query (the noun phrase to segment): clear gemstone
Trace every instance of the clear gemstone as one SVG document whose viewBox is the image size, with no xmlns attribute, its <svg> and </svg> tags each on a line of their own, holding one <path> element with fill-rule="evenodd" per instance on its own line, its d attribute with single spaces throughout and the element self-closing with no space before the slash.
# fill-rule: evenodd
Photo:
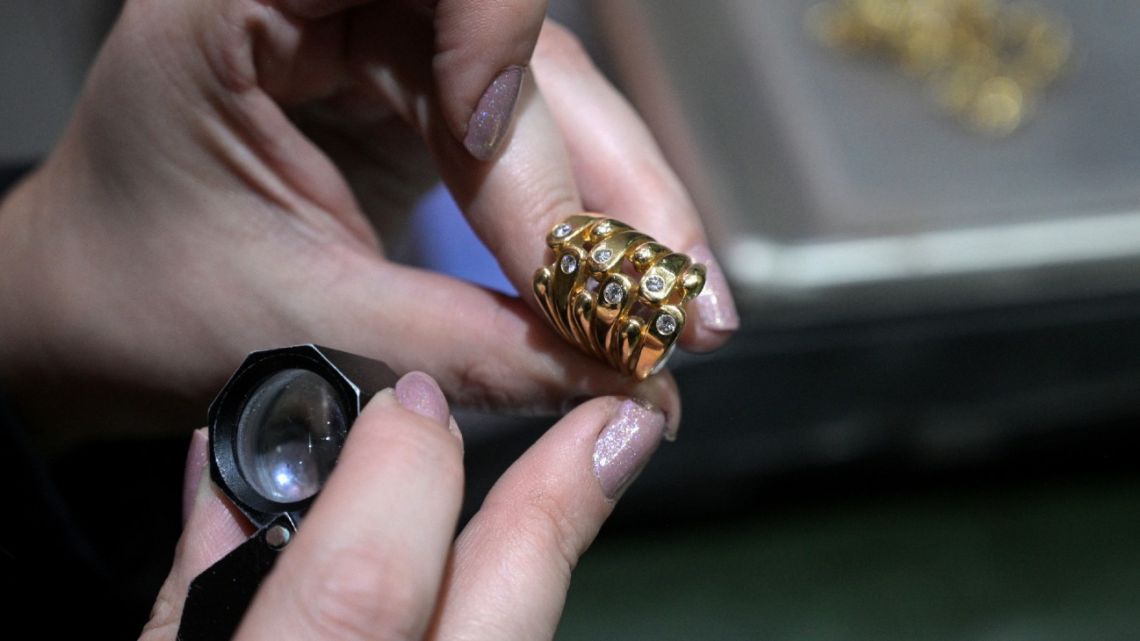
<svg viewBox="0 0 1140 641">
<path fill-rule="evenodd" d="M 625 293 L 624 287 L 619 282 L 609 282 L 603 290 L 603 300 L 610 305 L 616 305 L 621 301 Z"/>
<path fill-rule="evenodd" d="M 654 293 L 659 293 L 665 289 L 665 281 L 660 275 L 652 275 L 646 279 L 644 285 L 647 291 Z"/>
<path fill-rule="evenodd" d="M 594 229 L 594 233 L 598 235 L 605 235 L 611 232 L 611 226 L 609 222 L 603 222 L 596 225 Z"/>
<path fill-rule="evenodd" d="M 570 224 L 566 223 L 562 223 L 555 227 L 553 231 L 553 236 L 560 239 L 565 238 L 571 234 L 572 228 Z"/>
<path fill-rule="evenodd" d="M 677 320 L 671 315 L 666 313 L 659 316 L 656 321 L 655 324 L 657 330 L 661 335 L 666 336 L 672 335 L 677 330 Z"/>
<path fill-rule="evenodd" d="M 613 255 L 612 250 L 603 247 L 598 249 L 594 251 L 593 256 L 594 260 L 600 263 L 603 263 L 609 260 Z"/>
<path fill-rule="evenodd" d="M 560 263 L 560 269 L 565 274 L 572 274 L 577 270 L 578 262 L 575 256 L 569 254 L 562 256 Z"/>
</svg>

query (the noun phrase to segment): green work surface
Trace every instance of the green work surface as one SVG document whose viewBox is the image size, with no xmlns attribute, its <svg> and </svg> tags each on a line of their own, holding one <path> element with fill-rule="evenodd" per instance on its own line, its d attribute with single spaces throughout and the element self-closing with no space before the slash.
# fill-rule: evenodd
<svg viewBox="0 0 1140 641">
<path fill-rule="evenodd" d="M 801 508 L 784 506 L 767 515 L 752 513 L 737 519 L 662 529 L 604 532 L 577 568 L 557 641 L 830 640 L 1035 641 L 1140 640 L 1140 482 L 1135 479 L 1044 481 L 1032 487 L 956 491 L 947 488 L 893 497 L 869 496 Z"/>
</svg>

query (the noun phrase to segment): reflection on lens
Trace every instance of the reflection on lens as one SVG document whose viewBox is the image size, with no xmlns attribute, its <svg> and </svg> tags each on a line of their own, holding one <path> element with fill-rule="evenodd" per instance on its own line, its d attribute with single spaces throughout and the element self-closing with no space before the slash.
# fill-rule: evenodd
<svg viewBox="0 0 1140 641">
<path fill-rule="evenodd" d="M 237 439 L 237 461 L 244 478 L 262 496 L 275 502 L 290 503 L 309 498 L 319 491 L 332 469 L 339 449 L 337 438 L 346 430 L 346 420 L 336 392 L 326 380 L 307 369 L 289 369 L 271 376 L 252 394 L 239 419 Z"/>
</svg>

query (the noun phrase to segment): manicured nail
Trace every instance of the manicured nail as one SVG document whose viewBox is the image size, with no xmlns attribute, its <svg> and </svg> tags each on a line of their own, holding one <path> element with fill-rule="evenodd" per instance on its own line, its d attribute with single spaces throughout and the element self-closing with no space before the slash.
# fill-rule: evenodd
<svg viewBox="0 0 1140 641">
<path fill-rule="evenodd" d="M 492 158 L 505 139 L 505 135 L 509 129 L 524 77 L 525 67 L 519 66 L 511 66 L 499 73 L 486 89 L 469 120 L 467 132 L 463 142 L 468 151 L 479 160 L 488 160 Z"/>
<path fill-rule="evenodd" d="M 184 473 L 184 478 L 182 498 L 182 521 L 184 525 L 188 520 L 197 496 L 202 477 L 205 473 L 208 461 L 208 437 L 206 427 L 193 431 L 188 451 Z"/>
<path fill-rule="evenodd" d="M 603 429 L 596 442 L 593 457 L 594 471 L 607 498 L 616 500 L 639 474 L 661 442 L 665 425 L 665 416 L 654 407 L 631 400 L 627 400 L 622 403 L 608 425 Z"/>
<path fill-rule="evenodd" d="M 420 415 L 436 421 L 442 426 L 447 427 L 450 421 L 450 413 L 448 404 L 440 388 L 433 378 L 422 372 L 414 371 L 405 375 L 397 381 L 394 389 L 396 398 L 400 405 L 407 409 Z"/>
<path fill-rule="evenodd" d="M 717 261 L 707 246 L 699 245 L 688 253 L 695 263 L 703 263 L 706 267 L 706 281 L 703 290 L 693 301 L 699 321 L 707 328 L 715 331 L 728 332 L 739 328 L 740 319 L 726 279 Z"/>
</svg>

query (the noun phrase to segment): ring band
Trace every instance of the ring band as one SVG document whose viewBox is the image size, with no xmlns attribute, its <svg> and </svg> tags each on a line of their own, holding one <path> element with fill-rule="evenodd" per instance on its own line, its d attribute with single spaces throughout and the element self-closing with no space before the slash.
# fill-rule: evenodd
<svg viewBox="0 0 1140 641">
<path fill-rule="evenodd" d="M 536 271 L 533 281 L 533 291 L 549 322 L 562 337 L 620 371 L 641 380 L 657 372 L 665 365 L 686 322 L 685 304 L 699 294 L 705 283 L 706 271 L 703 264 L 694 264 L 687 255 L 674 252 L 648 236 L 619 221 L 593 214 L 573 215 L 554 226 L 547 235 L 546 243 L 553 251 L 554 261 Z"/>
</svg>

